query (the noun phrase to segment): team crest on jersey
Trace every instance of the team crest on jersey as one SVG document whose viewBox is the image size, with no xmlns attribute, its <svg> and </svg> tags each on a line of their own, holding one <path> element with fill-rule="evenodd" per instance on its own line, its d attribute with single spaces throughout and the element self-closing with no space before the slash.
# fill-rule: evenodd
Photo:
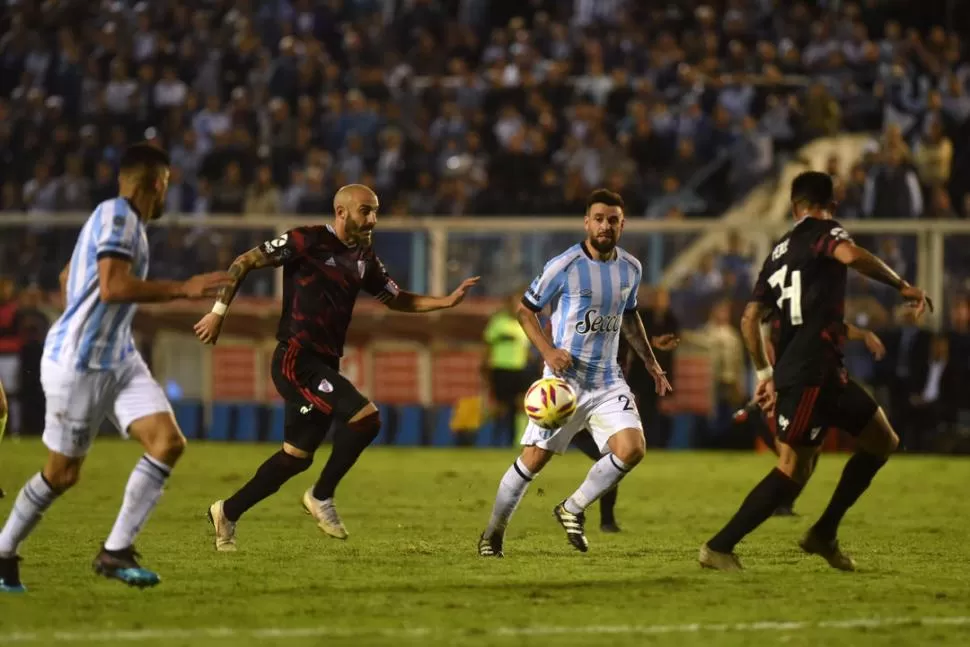
<svg viewBox="0 0 970 647">
<path fill-rule="evenodd" d="M 590 289 L 581 289 L 579 293 L 581 297 L 590 297 L 593 295 L 593 291 Z"/>
<path fill-rule="evenodd" d="M 333 392 L 334 388 L 332 384 L 327 380 L 323 379 L 318 386 L 318 390 L 325 393 L 329 393 Z"/>
</svg>

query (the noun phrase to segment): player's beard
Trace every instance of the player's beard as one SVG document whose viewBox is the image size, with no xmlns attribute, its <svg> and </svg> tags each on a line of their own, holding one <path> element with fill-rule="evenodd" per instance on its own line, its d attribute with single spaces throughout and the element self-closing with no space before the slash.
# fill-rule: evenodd
<svg viewBox="0 0 970 647">
<path fill-rule="evenodd" d="M 602 254 L 609 254 L 616 248 L 616 240 L 611 235 L 607 238 L 597 236 L 590 238 L 590 244 L 596 251 Z"/>
<path fill-rule="evenodd" d="M 347 228 L 348 236 L 354 245 L 369 246 L 371 245 L 373 240 L 372 229 L 364 229 L 357 223 L 352 220 L 348 220 L 348 224 Z"/>
<path fill-rule="evenodd" d="M 165 201 L 163 196 L 162 198 L 159 198 L 153 206 L 149 215 L 149 222 L 155 221 L 161 218 L 164 212 L 164 205 Z"/>
</svg>

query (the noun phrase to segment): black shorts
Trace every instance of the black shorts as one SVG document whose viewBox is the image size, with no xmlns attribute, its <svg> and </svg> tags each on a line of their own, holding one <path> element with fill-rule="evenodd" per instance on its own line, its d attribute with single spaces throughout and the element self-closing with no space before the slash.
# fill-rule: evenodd
<svg viewBox="0 0 970 647">
<path fill-rule="evenodd" d="M 353 384 L 339 373 L 339 359 L 320 355 L 294 344 L 280 343 L 274 352 L 271 370 L 272 378 L 278 392 L 285 399 L 284 441 L 302 450 L 313 453 L 324 439 L 333 421 L 346 422 L 370 402 Z"/>
<path fill-rule="evenodd" d="M 834 379 L 821 385 L 804 386 L 779 389 L 776 406 L 776 427 L 779 440 L 791 446 L 812 446 L 821 444 L 829 428 L 834 427 L 843 430 L 853 436 L 858 436 L 871 420 L 879 406 L 870 395 L 855 381 Z"/>
<path fill-rule="evenodd" d="M 511 403 L 525 394 L 533 380 L 533 375 L 527 370 L 518 370 L 492 369 L 490 377 L 491 387 L 493 395 L 498 402 Z"/>
</svg>

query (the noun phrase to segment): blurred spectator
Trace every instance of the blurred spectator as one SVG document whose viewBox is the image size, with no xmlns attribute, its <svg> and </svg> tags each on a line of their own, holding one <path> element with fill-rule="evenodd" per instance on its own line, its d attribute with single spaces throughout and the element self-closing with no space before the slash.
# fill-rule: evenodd
<svg viewBox="0 0 970 647">
<path fill-rule="evenodd" d="M 919 218 L 923 213 L 923 201 L 922 192 L 916 174 L 903 164 L 902 151 L 898 148 L 890 148 L 886 153 L 886 162 L 874 168 L 867 177 L 863 199 L 863 212 L 867 217 L 886 219 L 900 219 Z"/>
<path fill-rule="evenodd" d="M 273 180 L 271 167 L 267 165 L 261 165 L 257 170 L 255 182 L 247 188 L 243 210 L 244 214 L 248 216 L 274 215 L 280 213 L 281 201 L 281 195 Z"/>
<path fill-rule="evenodd" d="M 912 412 L 911 427 L 907 429 L 906 450 L 913 452 L 924 452 L 932 449 L 941 424 L 946 423 L 955 423 L 964 397 L 964 373 L 959 366 L 959 362 L 953 360 L 949 337 L 943 334 L 936 334 L 931 338 L 926 356 L 921 358 L 918 365 L 919 371 L 913 380 L 913 389 L 909 396 L 909 404 Z"/>
<path fill-rule="evenodd" d="M 953 145 L 950 139 L 945 136 L 942 123 L 938 120 L 934 120 L 929 125 L 928 132 L 921 137 L 916 145 L 914 152 L 914 162 L 920 180 L 925 186 L 932 187 L 946 185 L 949 181 L 953 156 Z"/>
<path fill-rule="evenodd" d="M 700 332 L 702 343 L 708 350 L 712 363 L 712 372 L 714 377 L 715 407 L 712 424 L 713 433 L 719 436 L 728 429 L 734 411 L 745 403 L 746 396 L 744 346 L 732 315 L 732 301 L 723 300 L 716 303 L 712 309 L 708 323 Z M 709 440 L 717 442 L 712 436 Z"/>
</svg>

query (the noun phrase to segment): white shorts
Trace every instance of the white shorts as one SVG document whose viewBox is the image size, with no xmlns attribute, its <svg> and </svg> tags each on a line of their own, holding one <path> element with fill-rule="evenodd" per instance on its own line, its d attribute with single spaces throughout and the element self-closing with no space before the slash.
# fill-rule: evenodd
<svg viewBox="0 0 970 647">
<path fill-rule="evenodd" d="M 523 436 L 521 444 L 526 446 L 533 445 L 558 454 L 564 453 L 575 435 L 585 429 L 589 431 L 601 452 L 607 452 L 609 438 L 628 427 L 642 431 L 642 424 L 632 392 L 626 383 L 622 382 L 608 388 L 579 393 L 576 411 L 567 423 L 559 429 L 547 430 L 530 421 Z"/>
<path fill-rule="evenodd" d="M 81 457 L 87 454 L 104 419 L 108 418 L 125 438 L 132 422 L 149 415 L 173 412 L 163 390 L 154 379 L 140 354 L 134 353 L 119 366 L 111 370 L 81 371 L 73 367 L 66 367 L 45 358 L 41 363 L 41 382 L 46 399 L 45 429 L 42 440 L 50 450 L 71 457 Z"/>
</svg>

